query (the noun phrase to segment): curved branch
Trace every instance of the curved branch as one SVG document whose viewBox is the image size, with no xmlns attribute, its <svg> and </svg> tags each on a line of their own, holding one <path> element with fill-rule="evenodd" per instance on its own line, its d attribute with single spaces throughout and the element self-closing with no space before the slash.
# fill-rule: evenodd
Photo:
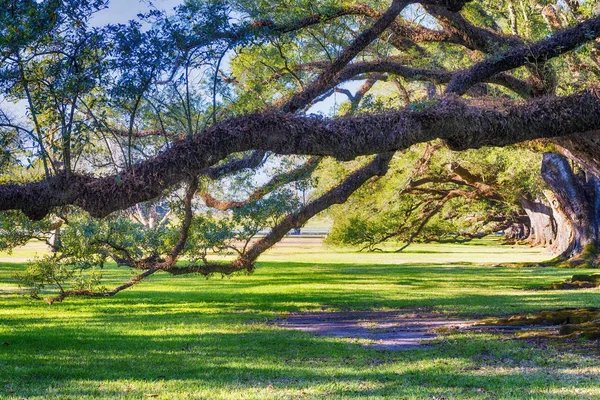
<svg viewBox="0 0 600 400">
<path fill-rule="evenodd" d="M 207 276 L 217 273 L 228 275 L 238 271 L 252 272 L 254 268 L 254 263 L 259 256 L 278 242 L 292 229 L 301 226 L 314 216 L 334 204 L 340 204 L 346 201 L 350 195 L 371 178 L 375 176 L 384 176 L 394 153 L 385 153 L 377 156 L 369 163 L 348 176 L 344 181 L 318 198 L 312 201 L 294 213 L 289 214 L 264 237 L 253 244 L 251 248 L 230 264 L 220 264 L 210 263 L 203 265 L 173 266 L 163 270 L 174 275 L 197 273 Z"/>
<path fill-rule="evenodd" d="M 159 270 L 155 268 L 151 268 L 139 274 L 132 278 L 124 284 L 120 285 L 109 291 L 101 292 L 96 292 L 89 290 L 73 290 L 63 291 L 57 296 L 44 299 L 48 304 L 52 304 L 56 302 L 61 302 L 68 297 L 80 296 L 89 297 L 110 297 L 138 283 Z"/>
<path fill-rule="evenodd" d="M 410 81 L 429 81 L 438 84 L 450 83 L 456 75 L 463 71 L 455 72 L 409 67 L 393 61 L 393 59 L 373 62 L 360 62 L 351 64 L 343 69 L 332 84 L 337 85 L 358 75 L 366 73 L 388 73 L 400 76 Z M 513 91 L 524 98 L 531 98 L 535 90 L 531 85 L 508 74 L 502 72 L 482 79 L 482 82 L 493 83 L 503 86 Z"/>
<path fill-rule="evenodd" d="M 416 229 L 412 232 L 410 234 L 405 244 L 399 248 L 396 252 L 400 252 L 407 248 L 422 231 L 433 216 L 437 214 L 447 202 L 454 198 L 461 196 L 465 192 L 458 190 L 451 190 L 442 198 L 438 200 L 438 203 L 433 207 L 425 211 L 425 213 L 420 216 L 419 223 Z"/>
<path fill-rule="evenodd" d="M 258 257 L 258 256 L 278 242 L 293 228 L 298 228 L 305 224 L 310 218 L 330 207 L 331 205 L 344 203 L 356 190 L 371 178 L 375 176 L 382 176 L 386 174 L 393 155 L 393 152 L 378 154 L 370 163 L 351 174 L 340 184 L 323 195 L 307 204 L 298 211 L 288 215 L 264 237 L 254 244 L 240 260 L 246 263 L 253 263 Z"/>
<path fill-rule="evenodd" d="M 192 202 L 198 188 L 198 178 L 193 178 L 190 183 L 183 200 L 184 213 L 184 217 L 180 227 L 178 240 L 171 252 L 167 257 L 164 263 L 165 266 L 174 265 L 185 246 L 189 237 L 189 233 L 193 218 L 193 213 Z"/>
<path fill-rule="evenodd" d="M 540 41 L 529 46 L 525 46 L 499 54 L 458 73 L 453 77 L 446 90 L 446 95 L 451 93 L 462 95 L 473 85 L 501 72 L 517 68 L 527 64 L 543 63 L 552 58 L 570 51 L 583 44 L 590 42 L 600 36 L 600 16 L 585 21 L 571 28 L 559 31 L 547 39 Z"/>
<path fill-rule="evenodd" d="M 461 38 L 458 40 L 455 39 L 455 43 L 460 41 L 466 47 L 472 50 L 478 50 L 487 53 L 494 53 L 508 47 L 522 47 L 524 44 L 522 40 L 516 36 L 503 35 L 490 29 L 479 27 L 474 25 L 458 13 L 452 12 L 445 8 L 433 5 L 426 5 L 425 8 L 432 16 L 436 18 L 445 31 L 452 37 Z"/>
<path fill-rule="evenodd" d="M 393 0 L 391 6 L 374 23 L 371 27 L 360 33 L 352 43 L 347 47 L 341 53 L 322 74 L 303 91 L 291 97 L 282 107 L 283 112 L 295 112 L 307 105 L 312 100 L 324 91 L 339 72 L 361 51 L 377 38 L 386 30 L 408 3 L 407 1 L 397 0 Z"/>
</svg>

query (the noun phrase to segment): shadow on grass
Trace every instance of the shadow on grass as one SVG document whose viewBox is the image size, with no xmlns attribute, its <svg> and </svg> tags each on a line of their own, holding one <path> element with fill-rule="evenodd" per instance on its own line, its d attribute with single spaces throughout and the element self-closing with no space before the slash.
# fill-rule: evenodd
<svg viewBox="0 0 600 400">
<path fill-rule="evenodd" d="M 129 393 L 127 386 L 135 382 L 139 385 L 166 390 L 174 384 L 180 391 L 227 387 L 232 390 L 264 389 L 268 384 L 277 389 L 296 390 L 323 385 L 336 387 L 335 394 L 341 396 L 364 397 L 400 394 L 407 390 L 417 390 L 424 395 L 478 393 L 474 389 L 507 394 L 511 389 L 523 391 L 540 391 L 549 385 L 559 387 L 573 378 L 567 373 L 548 374 L 544 369 L 553 354 L 547 354 L 545 358 L 518 342 L 497 343 L 484 336 L 456 337 L 434 348 L 401 352 L 376 351 L 358 345 L 298 332 L 283 331 L 262 326 L 234 327 L 232 332 L 172 333 L 150 329 L 134 334 L 117 334 L 104 324 L 81 327 L 31 330 L 20 334 L 18 340 L 0 353 L 0 393 L 17 395 L 23 397 L 47 395 L 50 387 L 67 397 L 141 395 L 134 389 Z M 579 381 L 589 379 L 594 388 L 600 386 L 595 375 L 577 377 Z M 204 323 L 214 326 L 210 318 Z"/>
<path fill-rule="evenodd" d="M 311 389 L 323 396 L 333 393 L 341 397 L 397 396 L 408 392 L 418 396 L 444 396 L 485 397 L 487 393 L 504 394 L 515 388 L 515 395 L 569 385 L 569 373 L 547 373 L 547 367 L 554 356 L 560 364 L 560 355 L 512 341 L 502 342 L 481 334 L 454 336 L 434 348 L 399 352 L 376 351 L 339 339 L 317 337 L 307 333 L 288 331 L 267 325 L 266 321 L 288 312 L 328 309 L 416 308 L 458 315 L 501 315 L 563 307 L 600 306 L 597 294 L 590 292 L 530 292 L 521 289 L 566 278 L 572 271 L 547 269 L 512 269 L 481 267 L 474 265 L 355 265 L 264 262 L 254 275 L 208 280 L 195 276 L 180 277 L 158 276 L 139 286 L 109 299 L 71 299 L 52 306 L 30 302 L 19 296 L 2 296 L 0 303 L 0 397 L 83 397 L 142 397 L 146 391 L 162 390 L 168 393 L 204 393 L 201 397 L 212 397 L 216 390 L 252 392 L 255 397 L 284 397 L 281 387 L 295 392 Z M 597 378 L 589 384 L 595 388 L 600 385 Z M 131 382 L 137 382 L 138 387 L 127 390 Z M 587 382 L 587 374 L 576 378 Z M 122 271 L 108 270 L 119 277 Z"/>
<path fill-rule="evenodd" d="M 572 271 L 561 269 L 534 269 L 494 268 L 475 265 L 433 265 L 415 264 L 393 265 L 355 265 L 269 262 L 262 264 L 253 275 L 221 279 L 217 277 L 207 280 L 198 276 L 171 277 L 165 274 L 156 276 L 141 284 L 110 299 L 67 299 L 63 304 L 56 304 L 50 308 L 76 312 L 85 306 L 92 314 L 104 313 L 118 319 L 134 311 L 153 315 L 159 310 L 168 314 L 179 314 L 182 310 L 193 309 L 199 312 L 231 312 L 240 311 L 269 314 L 304 310 L 394 308 L 420 307 L 465 315 L 476 314 L 507 314 L 515 312 L 553 308 L 570 305 L 574 307 L 600 305 L 599 301 L 591 291 L 552 291 L 538 292 L 524 290 L 565 279 Z M 21 307 L 37 309 L 43 313 L 48 307 L 42 304 L 30 304 L 21 297 L 14 296 L 0 303 L 0 307 Z M 129 276 L 123 269 L 110 268 L 106 271 L 117 283 Z"/>
</svg>

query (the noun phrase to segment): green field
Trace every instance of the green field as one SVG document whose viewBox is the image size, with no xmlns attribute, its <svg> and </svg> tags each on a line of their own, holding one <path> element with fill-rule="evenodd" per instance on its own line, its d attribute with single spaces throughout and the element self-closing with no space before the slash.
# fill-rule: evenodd
<svg viewBox="0 0 600 400">
<path fill-rule="evenodd" d="M 539 261 L 549 257 L 540 251 L 524 247 L 501 246 L 489 239 L 464 245 L 414 245 L 402 253 L 359 253 L 300 242 L 284 244 L 264 255 L 255 274 L 205 280 L 198 276 L 174 277 L 159 275 L 110 299 L 72 299 L 50 306 L 18 294 L 12 277 L 34 251 L 43 251 L 42 246 L 31 246 L 0 258 L 0 398 L 130 398 L 134 399 L 297 398 L 449 398 L 600 398 L 600 352 L 596 344 L 580 343 L 562 344 L 544 340 L 534 343 L 507 336 L 478 333 L 456 333 L 438 338 L 434 347 L 403 351 L 386 351 L 366 347 L 356 340 L 321 337 L 307 333 L 285 330 L 268 322 L 287 313 L 303 311 L 417 308 L 450 316 L 477 317 L 528 312 L 565 307 L 600 306 L 600 297 L 595 290 L 567 291 L 534 291 L 526 289 L 563 280 L 574 272 L 566 269 L 493 267 L 500 262 Z M 104 272 L 116 282 L 131 275 L 127 270 L 110 267 Z"/>
</svg>

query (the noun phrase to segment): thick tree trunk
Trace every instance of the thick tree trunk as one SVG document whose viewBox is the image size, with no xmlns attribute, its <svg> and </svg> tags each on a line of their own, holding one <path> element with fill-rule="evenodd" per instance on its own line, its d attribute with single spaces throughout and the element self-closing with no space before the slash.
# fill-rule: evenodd
<svg viewBox="0 0 600 400">
<path fill-rule="evenodd" d="M 520 202 L 528 217 L 530 222 L 530 229 L 528 239 L 532 245 L 536 246 L 549 247 L 553 245 L 556 234 L 556 225 L 553 216 L 553 209 L 538 199 L 534 201 L 524 198 L 522 198 Z"/>
<path fill-rule="evenodd" d="M 553 153 L 544 153 L 541 172 L 544 180 L 552 190 L 552 205 L 556 216 L 558 232 L 557 238 L 565 248 L 559 255 L 559 259 L 564 259 L 574 266 L 585 266 L 592 267 L 596 266 L 597 250 L 600 239 L 599 235 L 600 229 L 600 182 L 592 172 L 574 171 L 568 159 L 561 155 Z M 561 220 L 564 215 L 564 221 Z M 568 245 L 564 246 L 567 241 Z"/>
<path fill-rule="evenodd" d="M 545 191 L 545 196 L 552 209 L 552 214 L 555 230 L 555 234 L 552 245 L 547 249 L 556 255 L 562 255 L 570 248 L 571 244 L 574 240 L 574 231 L 567 215 L 563 211 L 558 200 L 552 191 Z"/>
<path fill-rule="evenodd" d="M 525 223 L 518 222 L 512 224 L 504 230 L 505 234 L 505 237 L 508 241 L 510 243 L 514 241 L 519 241 L 526 240 L 530 237 L 531 233 L 531 229 L 529 225 Z"/>
</svg>

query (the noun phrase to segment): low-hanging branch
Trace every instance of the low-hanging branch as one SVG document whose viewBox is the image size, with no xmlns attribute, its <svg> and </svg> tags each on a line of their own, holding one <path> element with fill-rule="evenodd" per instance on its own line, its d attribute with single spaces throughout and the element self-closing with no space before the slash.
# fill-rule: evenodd
<svg viewBox="0 0 600 400">
<path fill-rule="evenodd" d="M 67 179 L 62 174 L 39 182 L 0 185 L 0 210 L 21 209 L 30 219 L 41 219 L 57 206 L 77 205 L 95 217 L 103 217 L 117 210 L 122 210 L 141 202 L 156 198 L 166 190 L 191 176 L 197 175 L 231 154 L 251 150 L 270 151 L 280 154 L 331 156 L 345 161 L 360 156 L 405 149 L 414 144 L 439 139 L 444 139 L 453 150 L 461 150 L 486 146 L 502 146 L 539 138 L 550 138 L 592 132 L 600 129 L 600 100 L 597 89 L 593 88 L 570 96 L 541 98 L 525 102 L 495 101 L 489 100 L 473 103 L 455 96 L 446 96 L 419 110 L 408 108 L 386 114 L 344 117 L 336 119 L 317 118 L 270 111 L 233 118 L 212 126 L 200 134 L 177 142 L 155 157 L 135 165 L 119 174 L 100 178 L 74 175 Z"/>
<path fill-rule="evenodd" d="M 122 284 L 109 291 L 96 291 L 85 289 L 64 290 L 58 295 L 44 299 L 48 304 L 52 304 L 56 302 L 61 302 L 68 297 L 111 297 L 122 291 L 135 285 L 150 276 L 159 271 L 157 268 L 150 268 L 139 274 Z M 40 299 L 42 298 L 36 295 L 35 297 Z"/>
<path fill-rule="evenodd" d="M 354 243 L 362 245 L 361 251 L 366 250 L 372 251 L 377 250 L 375 246 L 394 238 L 405 236 L 404 244 L 395 251 L 401 252 L 413 243 L 422 233 L 433 217 L 439 214 L 447 203 L 456 198 L 462 198 L 468 201 L 484 200 L 499 203 L 506 201 L 496 186 L 486 183 L 482 177 L 472 173 L 461 165 L 454 163 L 447 165 L 448 175 L 425 176 L 418 179 L 413 178 L 424 173 L 428 167 L 431 156 L 437 147 L 429 146 L 425 149 L 424 155 L 416 162 L 407 184 L 399 191 L 398 195 L 411 194 L 416 194 L 411 206 L 405 210 L 404 218 L 401 218 L 396 227 L 386 232 L 376 236 L 366 234 L 361 237 L 360 243 Z M 492 222 L 490 218 L 483 223 Z M 505 218 L 501 222 L 506 222 Z"/>
<path fill-rule="evenodd" d="M 254 244 L 248 251 L 242 261 L 247 262 L 253 262 L 265 251 L 281 240 L 289 230 L 300 227 L 306 223 L 311 218 L 334 204 L 342 204 L 360 187 L 372 177 L 385 175 L 388 170 L 389 164 L 393 156 L 392 152 L 378 154 L 370 163 L 351 174 L 340 184 L 323 195 L 307 204 L 298 211 L 287 216 L 263 238 Z"/>
<path fill-rule="evenodd" d="M 384 176 L 394 153 L 386 153 L 377 156 L 370 162 L 349 175 L 339 184 L 306 205 L 288 215 L 271 230 L 269 234 L 258 240 L 246 251 L 241 253 L 237 259 L 229 263 L 222 263 L 206 262 L 199 264 L 176 265 L 188 240 L 193 217 L 192 200 L 198 188 L 198 181 L 194 178 L 189 185 L 184 198 L 184 216 L 179 231 L 179 238 L 168 256 L 164 258 L 153 255 L 137 260 L 125 252 L 125 258 L 112 254 L 113 258 L 120 264 L 135 269 L 144 271 L 124 283 L 109 291 L 97 291 L 86 289 L 61 290 L 59 295 L 43 299 L 48 303 L 60 302 L 69 297 L 110 297 L 140 282 L 155 273 L 161 271 L 174 275 L 199 274 L 207 277 L 214 274 L 229 275 L 241 271 L 250 272 L 254 271 L 254 263 L 259 256 L 278 242 L 293 228 L 301 226 L 314 216 L 334 204 L 340 204 L 346 201 L 350 195 L 371 178 L 377 176 Z M 124 254 L 118 245 L 110 244 L 110 247 Z"/>
</svg>

